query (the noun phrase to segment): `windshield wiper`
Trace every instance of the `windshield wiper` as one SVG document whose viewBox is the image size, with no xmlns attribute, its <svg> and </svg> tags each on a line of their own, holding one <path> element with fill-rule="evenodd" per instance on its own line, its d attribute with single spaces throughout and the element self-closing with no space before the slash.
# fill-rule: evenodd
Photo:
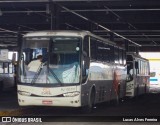
<svg viewBox="0 0 160 125">
<path fill-rule="evenodd" d="M 57 81 L 58 83 L 62 84 L 62 83 L 54 72 L 48 67 L 49 70 L 54 77 Z"/>
</svg>

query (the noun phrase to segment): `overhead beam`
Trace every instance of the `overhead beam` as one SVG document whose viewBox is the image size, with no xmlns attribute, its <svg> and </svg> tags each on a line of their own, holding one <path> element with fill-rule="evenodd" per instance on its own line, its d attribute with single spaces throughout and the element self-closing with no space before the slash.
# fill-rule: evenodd
<svg viewBox="0 0 160 125">
<path fill-rule="evenodd" d="M 87 1 L 85 2 L 96 1 L 97 3 L 97 0 L 6 0 L 4 1 L 0 1 L 1 2 L 5 3 L 12 2 L 19 2 L 17 3 L 21 2 L 19 3 L 26 2 L 50 2 L 48 1 L 57 2 L 71 2 L 76 1 L 74 2 L 79 1 Z M 98 0 L 99 2 L 102 1 L 123 1 L 121 0 Z M 122 0 L 125 1 L 132 1 L 130 0 Z"/>
<path fill-rule="evenodd" d="M 146 32 L 150 32 L 148 33 L 152 32 L 156 32 L 154 33 L 160 32 L 160 30 L 139 30 L 141 29 L 137 30 L 133 30 L 129 29 L 131 30 L 113 30 L 116 32 L 130 32 L 128 33 L 134 32 L 138 32 L 136 33 L 143 32 L 141 33 Z M 93 32 L 108 32 L 105 30 L 93 30 Z"/>
<path fill-rule="evenodd" d="M 142 23 L 147 24 L 153 24 L 158 23 L 160 22 L 160 18 L 155 14 L 154 16 L 153 14 L 151 15 L 147 14 L 147 16 L 145 13 L 145 17 L 144 15 L 142 19 L 142 14 L 131 14 L 125 13 L 127 14 L 121 16 L 126 17 L 127 17 L 127 22 L 130 22 L 131 24 L 135 24 L 139 25 L 138 24 L 142 25 Z M 91 17 L 90 15 L 90 20 L 91 19 L 100 23 L 111 24 L 115 23 L 116 24 L 127 24 L 126 22 L 118 18 L 113 16 L 114 15 L 109 14 L 94 12 L 93 12 Z M 73 17 L 75 16 L 68 14 L 70 13 L 61 13 L 63 14 L 61 15 L 66 17 L 66 21 L 71 22 L 75 22 L 71 19 L 74 18 L 74 20 L 78 20 L 77 19 Z M 85 13 L 84 13 L 80 15 L 85 15 Z M 148 17 L 153 17 L 151 18 Z M 89 15 L 91 14 L 87 14 Z M 97 17 L 98 15 L 98 19 Z"/>
<path fill-rule="evenodd" d="M 132 40 L 138 43 L 141 42 L 152 42 L 152 40 L 156 41 L 156 42 L 160 43 L 160 38 L 153 38 L 149 39 L 145 38 L 129 38 Z M 122 41 L 122 38 L 114 38 L 115 41 Z M 103 35 L 99 35 L 99 36 L 104 37 Z M 107 36 L 106 38 L 108 38 Z"/>
<path fill-rule="evenodd" d="M 37 16 L 37 15 L 30 17 L 32 16 L 18 15 L 20 16 L 16 15 L 18 16 L 13 15 L 11 16 L 4 16 L 1 18 L 0 19 L 0 25 L 5 24 L 23 24 L 21 25 L 26 24 L 40 24 L 44 23 L 44 24 L 48 23 L 46 19 L 47 18 L 40 17 L 42 16 Z"/>
<path fill-rule="evenodd" d="M 123 8 L 121 9 L 82 9 L 84 10 L 80 9 L 75 9 L 73 10 L 72 8 L 72 11 L 79 12 L 108 12 L 112 11 L 119 12 L 126 12 L 126 11 L 128 12 L 137 11 L 135 12 L 140 11 L 160 11 L 160 9 L 158 8 L 149 8 L 145 9 L 147 8 L 143 9 L 135 9 L 137 8 L 133 9 L 129 9 Z M 69 11 L 63 10 L 60 12 L 67 12 Z"/>
<path fill-rule="evenodd" d="M 69 9 L 59 4 L 58 4 L 60 7 L 67 11 L 68 11 L 73 14 L 85 20 L 90 22 L 90 23 L 94 24 L 99 27 L 107 31 L 111 32 L 115 35 L 119 37 L 132 43 L 136 45 L 137 46 L 142 46 L 140 44 L 136 43 L 133 41 L 117 33 L 113 31 L 98 23 L 92 20 L 91 20 L 88 18 L 73 11 L 72 11 Z"/>
</svg>

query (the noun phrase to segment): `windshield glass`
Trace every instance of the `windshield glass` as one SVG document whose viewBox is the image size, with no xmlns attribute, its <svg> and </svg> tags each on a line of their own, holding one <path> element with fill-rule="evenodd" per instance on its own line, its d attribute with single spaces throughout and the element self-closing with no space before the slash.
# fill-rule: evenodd
<svg viewBox="0 0 160 125">
<path fill-rule="evenodd" d="M 127 74 L 133 75 L 133 62 L 129 62 L 128 60 L 127 65 Z"/>
<path fill-rule="evenodd" d="M 76 37 L 52 37 L 44 38 L 40 37 L 42 38 L 26 38 L 22 46 L 22 51 L 20 65 L 20 79 L 21 83 L 32 84 L 59 84 L 57 85 L 66 84 L 72 84 L 79 83 L 80 75 L 80 58 L 79 54 L 80 50 L 80 38 Z"/>
<path fill-rule="evenodd" d="M 127 64 L 127 82 L 129 82 L 133 80 L 133 62 L 128 61 Z"/>
</svg>

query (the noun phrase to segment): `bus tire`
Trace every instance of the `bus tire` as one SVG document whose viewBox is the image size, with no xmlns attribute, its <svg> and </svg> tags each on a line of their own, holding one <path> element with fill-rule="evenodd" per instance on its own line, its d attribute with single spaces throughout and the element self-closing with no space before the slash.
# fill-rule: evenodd
<svg viewBox="0 0 160 125">
<path fill-rule="evenodd" d="M 95 97 L 96 93 L 94 92 L 96 92 L 94 87 L 93 87 L 89 95 L 88 104 L 87 105 L 82 107 L 81 109 L 83 113 L 91 113 L 93 110 L 95 103 Z"/>
</svg>

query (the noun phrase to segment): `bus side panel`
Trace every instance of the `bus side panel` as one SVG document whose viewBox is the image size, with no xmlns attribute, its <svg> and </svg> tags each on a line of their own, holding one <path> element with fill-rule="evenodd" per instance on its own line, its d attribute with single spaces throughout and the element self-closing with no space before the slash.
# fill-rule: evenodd
<svg viewBox="0 0 160 125">
<path fill-rule="evenodd" d="M 111 91 L 115 93 L 116 94 L 112 94 L 115 96 L 111 98 L 113 99 L 117 99 L 117 96 L 119 98 L 123 98 L 126 94 L 126 78 L 127 74 L 126 76 L 127 71 L 126 67 L 122 66 L 119 66 L 117 65 L 114 71 L 115 72 L 114 75 L 113 90 Z"/>
<path fill-rule="evenodd" d="M 139 85 L 138 88 L 138 95 L 144 94 L 145 92 L 145 83 L 143 82 L 144 80 L 142 79 L 145 79 L 145 76 L 144 76 L 137 77 L 138 81 L 137 81 Z"/>
<path fill-rule="evenodd" d="M 145 93 L 149 93 L 149 88 L 150 80 L 150 76 L 145 76 Z"/>
<path fill-rule="evenodd" d="M 120 86 L 120 92 L 119 97 L 122 98 L 126 96 L 126 80 L 122 80 Z"/>
<path fill-rule="evenodd" d="M 138 84 L 137 88 L 138 86 L 137 90 L 138 88 L 137 92 L 138 90 L 137 94 L 140 95 L 144 93 L 144 87 L 142 79 L 143 81 L 143 77 L 141 76 L 137 76 L 137 84 Z"/>
<path fill-rule="evenodd" d="M 135 73 L 133 79 L 134 87 L 134 91 L 133 89 L 134 93 L 132 97 L 138 96 L 139 90 L 139 83 L 137 79 L 137 75 Z"/>
<path fill-rule="evenodd" d="M 125 97 L 126 93 L 126 80 L 127 74 L 126 76 L 127 71 L 125 67 L 122 67 L 121 71 L 120 84 L 120 88 L 119 92 L 120 90 L 119 97 L 120 98 L 121 98 Z"/>
<path fill-rule="evenodd" d="M 89 74 L 88 78 L 89 77 L 87 82 L 82 84 L 82 88 L 81 93 L 82 91 L 82 97 L 81 102 L 82 100 L 82 105 L 87 105 L 90 94 L 89 96 L 90 91 L 91 92 L 93 86 L 96 92 L 95 95 L 96 95 L 95 98 L 95 103 L 103 102 L 105 101 L 109 101 L 111 98 L 111 91 L 113 83 L 113 66 L 110 64 L 104 63 L 106 64 L 99 62 L 91 62 L 90 65 Z"/>
<path fill-rule="evenodd" d="M 138 95 L 144 94 L 149 92 L 149 76 L 137 76 L 138 90 Z"/>
<path fill-rule="evenodd" d="M 101 102 L 113 100 L 118 98 L 116 97 L 122 98 L 125 96 L 126 92 L 126 67 L 122 66 L 115 65 L 106 63 L 105 64 L 101 63 L 93 62 L 90 64 L 89 75 L 89 79 L 86 84 L 82 84 L 82 105 L 86 105 L 88 101 L 89 97 L 89 94 L 93 86 L 94 88 L 95 86 L 96 94 L 95 103 L 99 103 Z M 116 71 L 116 76 L 114 76 L 115 74 Z M 116 83 L 117 85 L 114 84 Z"/>
<path fill-rule="evenodd" d="M 129 87 L 127 91 L 126 96 L 133 97 L 140 95 L 144 93 L 144 85 L 142 83 L 141 76 L 134 75 L 133 78 L 133 80 L 129 82 L 127 82 L 127 86 Z"/>
<path fill-rule="evenodd" d="M 91 80 L 87 81 L 87 83 L 82 85 L 82 86 L 81 90 L 82 89 L 81 93 L 82 91 L 82 96 L 81 103 L 82 101 L 82 106 L 87 105 L 89 98 L 89 94 L 92 89 L 92 87 L 95 87 L 96 92 L 95 103 L 101 103 L 99 102 L 109 101 L 111 98 L 111 90 L 113 82 L 113 80 L 105 80 L 97 81 L 99 80 L 89 81 Z"/>
</svg>

